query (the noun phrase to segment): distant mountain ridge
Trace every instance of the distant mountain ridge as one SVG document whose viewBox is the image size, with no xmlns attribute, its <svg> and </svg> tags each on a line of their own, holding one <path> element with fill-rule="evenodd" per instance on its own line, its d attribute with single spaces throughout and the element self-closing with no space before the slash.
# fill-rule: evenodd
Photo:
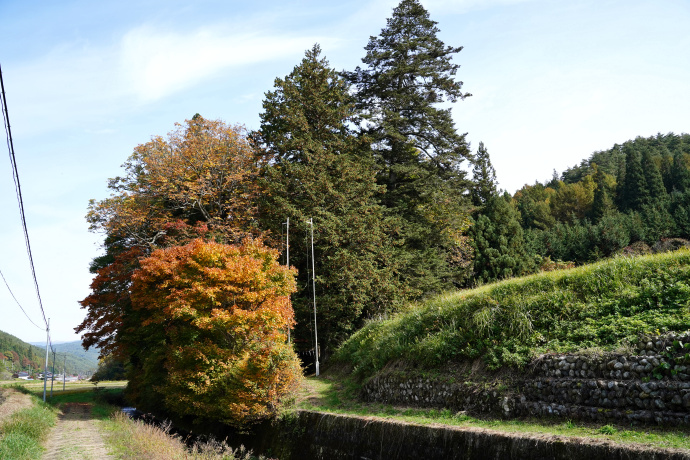
<svg viewBox="0 0 690 460">
<path fill-rule="evenodd" d="M 15 370 L 42 369 L 45 363 L 45 344 L 28 343 L 4 331 L 0 331 L 0 353 L 4 358 L 5 367 L 8 371 Z M 88 352 L 83 349 L 80 341 L 75 341 L 53 344 L 56 353 L 55 360 L 56 373 L 65 364 L 67 373 L 74 374 L 90 375 L 98 368 L 98 362 L 99 350 L 91 348 Z M 49 355 L 49 365 L 52 366 L 53 356 L 52 351 Z"/>
</svg>

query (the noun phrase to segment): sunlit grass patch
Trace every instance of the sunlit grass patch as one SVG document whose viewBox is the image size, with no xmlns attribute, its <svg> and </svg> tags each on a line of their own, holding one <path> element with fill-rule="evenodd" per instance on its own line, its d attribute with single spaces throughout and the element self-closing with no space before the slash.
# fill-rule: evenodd
<svg viewBox="0 0 690 460">
<path fill-rule="evenodd" d="M 151 460 L 248 460 L 257 458 L 243 447 L 234 449 L 224 442 L 209 440 L 202 442 L 196 442 L 190 449 L 179 436 L 170 433 L 170 424 L 159 427 L 139 421 L 135 421 L 121 413 L 117 413 L 103 424 L 107 432 L 105 440 L 120 459 L 131 460 L 145 458 Z"/>
<path fill-rule="evenodd" d="M 55 409 L 36 400 L 33 407 L 15 412 L 0 424 L 0 459 L 15 460 L 31 459 L 39 457 L 43 450 L 41 444 L 45 439 L 51 427 L 55 424 L 57 416 Z"/>
</svg>

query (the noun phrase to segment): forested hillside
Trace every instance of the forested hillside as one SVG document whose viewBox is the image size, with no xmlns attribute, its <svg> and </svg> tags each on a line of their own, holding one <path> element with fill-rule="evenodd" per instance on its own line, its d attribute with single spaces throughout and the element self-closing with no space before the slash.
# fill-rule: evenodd
<svg viewBox="0 0 690 460">
<path fill-rule="evenodd" d="M 3 362 L 5 367 L 8 371 L 31 370 L 42 369 L 46 350 L 29 344 L 10 334 L 0 331 L 0 358 Z"/>
<path fill-rule="evenodd" d="M 0 358 L 8 372 L 29 371 L 42 372 L 45 364 L 45 347 L 31 345 L 8 333 L 0 331 Z M 55 368 L 61 372 L 65 363 L 67 373 L 89 375 L 95 371 L 98 365 L 98 350 L 85 351 L 79 342 L 70 342 L 53 346 L 56 352 L 55 359 Z M 49 367 L 53 362 L 53 356 L 52 351 L 49 355 Z"/>
<path fill-rule="evenodd" d="M 494 189 L 484 201 L 475 201 L 479 206 L 475 212 L 475 225 L 472 231 L 475 254 L 474 282 L 484 282 L 549 269 L 594 261 L 620 253 L 639 254 L 663 251 L 685 245 L 690 235 L 690 135 L 669 133 L 646 138 L 640 137 L 617 144 L 608 150 L 593 153 L 588 159 L 545 182 L 526 185 L 511 196 L 498 196 Z M 490 162 L 486 159 L 484 176 L 493 173 Z"/>
</svg>

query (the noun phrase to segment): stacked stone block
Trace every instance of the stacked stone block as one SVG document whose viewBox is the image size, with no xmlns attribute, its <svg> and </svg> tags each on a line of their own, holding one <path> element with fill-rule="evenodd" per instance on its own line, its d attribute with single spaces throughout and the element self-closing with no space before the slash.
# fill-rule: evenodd
<svg viewBox="0 0 690 460">
<path fill-rule="evenodd" d="M 457 380 L 447 375 L 434 377 L 409 376 L 403 373 L 376 376 L 364 385 L 362 395 L 365 400 L 393 404 L 426 407 L 441 407 L 478 414 L 492 414 L 506 417 L 519 416 L 554 416 L 562 418 L 605 422 L 642 423 L 654 423 L 676 425 L 690 425 L 690 370 L 688 366 L 690 335 L 668 335 L 642 339 L 630 354 L 576 355 L 547 355 L 539 357 L 522 373 L 512 378 L 490 384 Z"/>
</svg>

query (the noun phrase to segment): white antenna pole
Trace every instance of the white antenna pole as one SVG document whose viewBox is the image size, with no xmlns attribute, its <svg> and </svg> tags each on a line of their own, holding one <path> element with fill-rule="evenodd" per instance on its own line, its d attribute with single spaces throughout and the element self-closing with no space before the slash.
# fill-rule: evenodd
<svg viewBox="0 0 690 460">
<path fill-rule="evenodd" d="M 48 318 L 47 323 L 47 327 L 46 331 L 47 335 L 46 342 L 46 351 L 45 362 L 44 373 L 43 378 L 44 376 L 44 382 L 43 401 L 46 402 L 47 379 L 47 373 L 49 346 L 49 326 L 50 318 Z"/>
<path fill-rule="evenodd" d="M 286 227 L 286 265 L 289 270 L 290 265 L 289 260 L 289 217 L 287 218 Z M 289 324 L 288 327 L 288 343 L 291 343 L 291 328 Z"/>
<path fill-rule="evenodd" d="M 310 218 L 309 223 L 311 227 L 311 241 L 312 263 L 312 271 L 313 293 L 314 317 L 315 348 L 315 367 L 316 371 L 315 375 L 319 377 L 319 354 L 317 328 L 316 307 L 315 284 L 315 269 L 314 256 L 313 233 L 313 220 L 314 219 Z"/>
</svg>

